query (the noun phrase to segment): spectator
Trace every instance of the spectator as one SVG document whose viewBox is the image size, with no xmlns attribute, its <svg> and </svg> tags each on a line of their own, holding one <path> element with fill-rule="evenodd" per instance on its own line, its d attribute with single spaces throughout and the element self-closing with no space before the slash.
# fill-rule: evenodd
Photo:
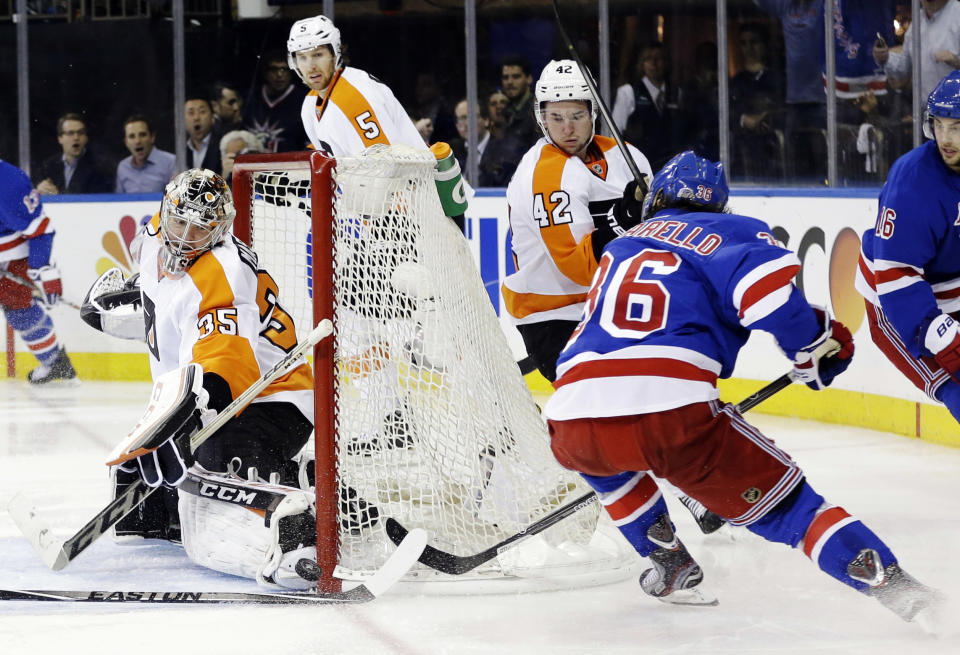
<svg viewBox="0 0 960 655">
<path fill-rule="evenodd" d="M 425 145 L 429 145 L 434 142 L 433 137 L 435 126 L 433 120 L 429 117 L 422 117 L 418 119 L 411 118 Z"/>
<path fill-rule="evenodd" d="M 455 122 L 447 98 L 443 95 L 435 75 L 430 72 L 422 72 L 417 75 L 415 86 L 415 95 L 416 105 L 414 113 L 420 120 L 429 119 L 433 128 L 427 144 L 439 141 L 448 142 L 456 135 Z"/>
<path fill-rule="evenodd" d="M 786 53 L 786 103 L 784 121 L 786 157 L 789 177 L 812 178 L 822 181 L 826 174 L 826 145 L 823 134 L 826 128 L 825 95 L 823 89 L 822 67 L 825 52 L 823 0 L 754 0 L 755 4 L 781 21 Z"/>
<path fill-rule="evenodd" d="M 719 110 L 717 46 L 713 41 L 699 43 L 695 50 L 695 67 L 694 76 L 683 92 L 687 114 L 686 121 L 692 141 L 692 148 L 698 155 L 711 160 L 719 160 Z"/>
<path fill-rule="evenodd" d="M 743 55 L 743 68 L 730 80 L 730 95 L 734 169 L 749 181 L 767 178 L 782 180 L 784 173 L 784 154 L 781 141 L 785 85 L 782 73 L 771 69 L 768 64 L 769 30 L 761 23 L 745 23 L 739 27 L 738 41 Z"/>
<path fill-rule="evenodd" d="M 149 119 L 143 114 L 134 114 L 126 119 L 123 126 L 125 146 L 131 154 L 117 165 L 115 193 L 162 193 L 166 185 L 176 173 L 176 158 L 174 154 L 155 147 L 156 133 Z"/>
<path fill-rule="evenodd" d="M 301 108 L 308 89 L 293 83 L 293 77 L 285 51 L 274 50 L 267 53 L 263 59 L 263 82 L 259 88 L 252 92 L 247 105 L 247 125 L 249 130 L 260 136 L 268 152 L 282 152 L 302 150 L 306 148 L 307 140 L 301 118 Z"/>
<path fill-rule="evenodd" d="M 258 136 L 247 130 L 233 130 L 221 136 L 219 148 L 221 156 L 222 176 L 231 183 L 233 165 L 237 155 L 253 153 L 265 153 L 264 145 Z"/>
<path fill-rule="evenodd" d="M 920 48 L 921 53 L 920 70 L 920 89 L 921 97 L 927 97 L 940 80 L 954 69 L 960 68 L 960 3 L 954 1 L 942 0 L 921 0 L 922 10 L 919 15 L 914 17 L 904 36 L 903 48 L 896 52 L 888 48 L 890 41 L 877 43 L 873 50 L 873 57 L 891 78 L 900 80 L 909 79 L 912 71 L 913 23 L 919 23 L 922 37 Z"/>
<path fill-rule="evenodd" d="M 833 32 L 835 40 L 837 114 L 838 128 L 838 172 L 843 181 L 864 181 L 882 182 L 890 159 L 887 149 L 891 140 L 891 103 L 888 95 L 886 74 L 876 63 L 872 53 L 879 35 L 884 42 L 893 40 L 893 21 L 896 11 L 897 0 L 845 0 L 837 2 L 833 17 Z"/>
<path fill-rule="evenodd" d="M 62 151 L 43 161 L 35 178 L 37 191 L 43 195 L 68 194 L 111 193 L 114 187 L 112 175 L 108 172 L 112 167 L 88 148 L 89 139 L 86 119 L 78 113 L 67 113 L 59 118 L 57 124 L 57 139 Z"/>
<path fill-rule="evenodd" d="M 469 170 L 468 166 L 477 158 L 478 165 L 485 149 L 490 140 L 490 133 L 488 129 L 488 110 L 486 104 L 481 104 L 478 113 L 477 123 L 478 127 L 477 144 L 477 152 L 468 154 L 468 103 L 466 99 L 462 99 L 455 107 L 454 114 L 456 121 L 456 128 L 459 136 L 451 140 L 450 144 L 465 177 Z"/>
<path fill-rule="evenodd" d="M 210 102 L 207 98 L 195 94 L 188 96 L 185 106 L 185 113 L 187 132 L 187 164 L 189 168 L 205 168 L 220 174 L 221 166 L 219 148 L 219 135 L 213 133 L 214 118 Z"/>
<path fill-rule="evenodd" d="M 521 154 L 542 136 L 534 115 L 534 98 L 531 88 L 533 79 L 529 62 L 521 57 L 507 57 L 501 63 L 501 87 L 509 102 L 503 110 L 504 128 L 504 136 L 518 141 Z"/>
<path fill-rule="evenodd" d="M 507 134 L 505 113 L 509 100 L 503 91 L 497 90 L 490 94 L 487 102 L 489 117 L 488 125 L 491 135 L 480 157 L 478 182 L 480 187 L 505 187 L 509 182 L 520 160 L 527 149 L 520 140 Z"/>
<path fill-rule="evenodd" d="M 242 129 L 243 118 L 242 113 L 243 104 L 235 88 L 222 82 L 217 82 L 211 87 L 209 99 L 214 115 L 214 128 L 220 135 L 230 131 Z"/>
<path fill-rule="evenodd" d="M 678 151 L 683 149 L 685 136 L 680 90 L 667 80 L 662 44 L 655 42 L 643 47 L 635 68 L 633 81 L 618 88 L 612 112 L 613 120 L 627 141 L 643 148 L 654 170 L 658 169 Z"/>
</svg>

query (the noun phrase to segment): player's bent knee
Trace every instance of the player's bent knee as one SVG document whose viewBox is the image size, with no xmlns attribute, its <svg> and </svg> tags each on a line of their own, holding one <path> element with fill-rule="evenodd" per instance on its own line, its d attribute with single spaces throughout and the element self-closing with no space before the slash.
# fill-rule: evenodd
<svg viewBox="0 0 960 655">
<path fill-rule="evenodd" d="M 234 477 L 212 473 L 194 465 L 180 488 L 179 511 L 182 529 L 183 546 L 191 560 L 198 564 L 221 572 L 253 579 L 264 586 L 303 589 L 313 588 L 316 577 L 304 576 L 299 566 L 300 558 L 316 561 L 315 512 L 312 493 L 297 488 L 261 482 L 250 482 Z M 298 556 L 293 560 L 284 556 L 291 553 Z"/>
<path fill-rule="evenodd" d="M 804 479 L 792 492 L 760 519 L 746 526 L 751 531 L 769 541 L 786 544 L 795 548 L 804 537 L 811 522 L 824 501 L 823 497 L 816 493 Z"/>
</svg>

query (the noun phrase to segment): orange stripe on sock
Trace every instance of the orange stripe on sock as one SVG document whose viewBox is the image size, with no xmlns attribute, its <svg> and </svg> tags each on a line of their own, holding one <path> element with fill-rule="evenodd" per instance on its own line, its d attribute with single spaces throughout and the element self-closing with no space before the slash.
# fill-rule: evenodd
<svg viewBox="0 0 960 655">
<path fill-rule="evenodd" d="M 645 475 L 627 494 L 613 503 L 604 507 L 612 519 L 616 521 L 627 517 L 644 505 L 658 492 L 658 487 L 652 477 Z"/>
<path fill-rule="evenodd" d="M 848 512 L 840 507 L 832 507 L 815 517 L 808 528 L 803 540 L 803 551 L 809 559 L 817 543 L 826 532 L 834 525 L 850 516 Z"/>
</svg>

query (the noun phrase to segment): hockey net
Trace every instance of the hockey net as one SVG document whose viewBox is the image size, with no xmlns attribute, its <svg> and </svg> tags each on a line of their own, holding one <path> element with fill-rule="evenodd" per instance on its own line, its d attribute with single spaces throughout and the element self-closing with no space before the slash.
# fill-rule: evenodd
<svg viewBox="0 0 960 655">
<path fill-rule="evenodd" d="M 383 528 L 386 516 L 428 531 L 432 545 L 458 555 L 472 555 L 487 548 L 590 490 L 578 476 L 560 467 L 551 454 L 546 427 L 518 369 L 462 233 L 442 212 L 433 179 L 434 159 L 430 153 L 402 146 L 374 146 L 362 155 L 333 161 L 317 153 L 242 156 L 235 166 L 236 236 L 250 243 L 280 288 L 279 306 L 293 317 L 299 336 L 323 317 L 332 316 L 336 331 L 315 352 L 318 552 L 322 570 L 345 579 L 359 579 L 377 569 L 394 549 Z M 597 530 L 599 509 L 596 503 L 472 572 L 472 577 L 550 577 L 562 572 L 577 576 L 626 569 L 635 557 L 617 538 Z M 420 566 L 411 575 L 419 580 L 442 576 Z M 372 523 L 365 502 L 378 508 L 380 520 Z M 325 575 L 320 588 L 335 588 L 340 582 Z"/>
</svg>

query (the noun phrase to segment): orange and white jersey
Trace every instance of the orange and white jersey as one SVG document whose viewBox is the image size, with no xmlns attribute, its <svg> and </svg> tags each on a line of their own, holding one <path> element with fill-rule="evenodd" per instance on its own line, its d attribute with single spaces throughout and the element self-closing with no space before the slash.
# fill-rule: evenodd
<svg viewBox="0 0 960 655">
<path fill-rule="evenodd" d="M 258 267 L 256 254 L 230 235 L 223 243 L 204 253 L 178 278 L 162 273 L 159 262 L 162 245 L 158 235 L 144 238 L 140 256 L 140 281 L 147 341 L 153 378 L 193 362 L 200 364 L 205 372 L 214 372 L 228 382 L 233 399 L 237 397 L 296 346 L 297 338 L 292 318 L 279 305 L 279 289 L 269 274 Z M 253 402 L 291 402 L 308 418 L 313 421 L 313 382 L 309 365 L 304 358 L 303 362 L 267 387 Z M 157 234 L 158 219 L 156 215 L 149 227 L 149 234 Z"/>
<path fill-rule="evenodd" d="M 624 188 L 633 178 L 627 163 L 613 139 L 595 135 L 587 162 L 566 153 L 542 138 L 524 155 L 507 188 L 507 199 L 512 238 L 511 243 L 516 271 L 505 279 L 501 289 L 507 310 L 517 324 L 537 323 L 549 320 L 579 320 L 583 306 L 597 263 L 592 247 L 592 235 L 599 220 L 606 224 L 613 206 L 622 196 Z M 650 166 L 645 156 L 637 148 L 627 145 L 641 172 L 652 177 Z"/>
<path fill-rule="evenodd" d="M 301 116 L 306 134 L 315 149 L 335 157 L 355 155 L 375 144 L 395 145 L 402 144 L 427 150 L 425 142 L 404 109 L 388 87 L 365 72 L 356 68 L 346 67 L 335 75 L 325 98 L 321 98 L 316 90 L 312 91 L 304 99 Z"/>
</svg>

